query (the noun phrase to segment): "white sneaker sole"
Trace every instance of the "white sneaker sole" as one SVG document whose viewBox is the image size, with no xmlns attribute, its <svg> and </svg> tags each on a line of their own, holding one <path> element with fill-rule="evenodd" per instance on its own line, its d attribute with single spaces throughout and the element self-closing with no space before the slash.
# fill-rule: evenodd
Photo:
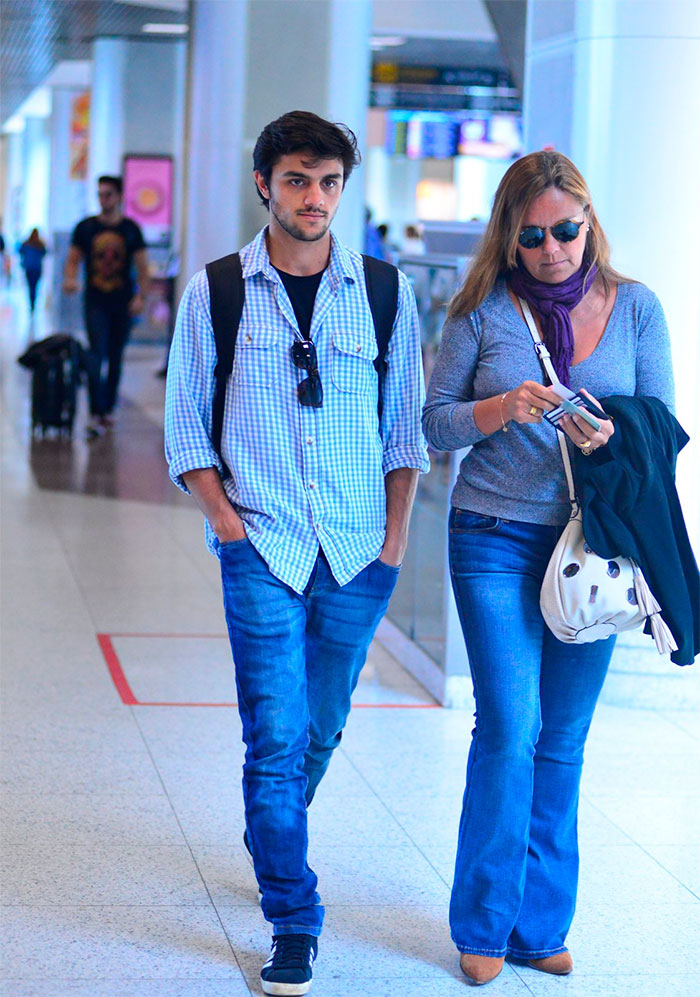
<svg viewBox="0 0 700 997">
<path fill-rule="evenodd" d="M 278 983 L 261 979 L 261 986 L 264 993 L 276 997 L 299 997 L 306 994 L 310 991 L 312 984 L 312 980 L 302 984 L 288 983 Z"/>
</svg>

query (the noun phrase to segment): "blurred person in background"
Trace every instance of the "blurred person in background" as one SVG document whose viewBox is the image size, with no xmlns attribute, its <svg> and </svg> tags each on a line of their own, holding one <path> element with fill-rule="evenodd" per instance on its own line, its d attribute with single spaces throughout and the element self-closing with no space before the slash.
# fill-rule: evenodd
<svg viewBox="0 0 700 997">
<path fill-rule="evenodd" d="M 405 226 L 402 253 L 409 255 L 419 255 L 424 253 L 425 249 L 419 228 L 412 224 Z"/>
<path fill-rule="evenodd" d="M 25 272 L 29 295 L 30 311 L 34 314 L 36 302 L 38 284 L 41 277 L 44 257 L 47 251 L 46 246 L 40 236 L 37 228 L 33 228 L 27 240 L 19 248 L 21 264 Z"/>
<path fill-rule="evenodd" d="M 399 253 L 399 247 L 390 239 L 390 227 L 387 223 L 383 223 L 377 226 L 377 231 L 382 243 L 382 250 L 384 254 L 383 258 L 387 261 L 395 264 L 397 258 Z"/>
<path fill-rule="evenodd" d="M 133 317 L 142 313 L 149 288 L 148 258 L 143 235 L 138 225 L 122 214 L 122 178 L 115 176 L 101 176 L 98 180 L 98 197 L 101 210 L 99 214 L 82 220 L 73 231 L 64 273 L 63 291 L 68 294 L 78 291 L 78 272 L 81 262 L 85 267 L 84 312 L 90 351 L 88 371 L 88 382 L 90 401 L 90 419 L 87 429 L 88 438 L 99 436 L 112 425 L 112 414 L 117 402 L 123 355 Z M 136 269 L 137 281 L 135 289 L 132 277 L 132 267 Z"/>
<path fill-rule="evenodd" d="M 0 278 L 5 285 L 9 285 L 11 270 L 11 265 L 10 256 L 6 249 L 6 243 L 2 231 L 2 221 L 0 218 Z"/>
<path fill-rule="evenodd" d="M 385 259 L 384 243 L 377 227 L 372 220 L 372 213 L 370 209 L 366 207 L 365 212 L 364 253 L 375 258 L 383 260 Z"/>
</svg>

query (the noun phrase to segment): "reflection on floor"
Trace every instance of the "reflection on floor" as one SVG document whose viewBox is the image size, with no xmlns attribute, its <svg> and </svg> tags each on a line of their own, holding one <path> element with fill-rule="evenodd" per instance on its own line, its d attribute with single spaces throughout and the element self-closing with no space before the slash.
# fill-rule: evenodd
<svg viewBox="0 0 700 997">
<path fill-rule="evenodd" d="M 28 442 L 28 376 L 12 362 L 26 342 L 22 307 L 9 296 L 0 306 L 4 332 L 2 495 L 3 978 L 0 993 L 10 997 L 213 997 L 259 994 L 258 971 L 268 949 L 269 931 L 260 914 L 252 868 L 241 843 L 240 730 L 234 699 L 215 560 L 204 549 L 200 516 L 166 479 L 159 428 L 163 383 L 153 376 L 163 358 L 159 348 L 131 348 L 124 385 L 125 402 L 112 435 L 87 446 L 78 423 L 73 443 Z M 327 916 L 313 990 L 320 997 L 446 997 L 466 992 L 447 925 L 447 911 L 471 715 L 439 709 L 382 646 L 374 645 L 356 700 L 346 734 L 310 812 L 310 860 L 318 873 Z M 509 965 L 488 990 L 490 997 L 565 994 L 571 997 L 696 997 L 700 992 L 697 945 L 700 934 L 700 724 L 692 711 L 600 707 L 590 739 L 580 818 L 582 846 L 580 906 L 569 938 L 577 969 L 569 980 L 550 979 L 527 968 Z"/>
</svg>

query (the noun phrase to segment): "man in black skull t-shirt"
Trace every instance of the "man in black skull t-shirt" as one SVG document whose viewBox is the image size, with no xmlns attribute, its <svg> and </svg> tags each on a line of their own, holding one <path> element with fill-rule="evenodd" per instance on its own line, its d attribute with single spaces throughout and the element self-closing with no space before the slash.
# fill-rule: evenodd
<svg viewBox="0 0 700 997">
<path fill-rule="evenodd" d="M 88 436 L 98 436 L 111 422 L 111 415 L 116 403 L 124 348 L 127 340 L 132 316 L 141 312 L 148 285 L 147 257 L 143 236 L 139 227 L 121 213 L 122 178 L 102 176 L 98 181 L 98 194 L 101 210 L 99 215 L 86 218 L 77 225 L 73 233 L 64 275 L 64 291 L 71 293 L 77 290 L 77 273 L 82 260 L 85 265 L 85 290 L 84 295 L 85 321 L 90 347 L 89 387 L 91 420 L 88 426 Z M 131 273 L 133 264 L 137 270 L 138 290 L 135 294 Z"/>
</svg>

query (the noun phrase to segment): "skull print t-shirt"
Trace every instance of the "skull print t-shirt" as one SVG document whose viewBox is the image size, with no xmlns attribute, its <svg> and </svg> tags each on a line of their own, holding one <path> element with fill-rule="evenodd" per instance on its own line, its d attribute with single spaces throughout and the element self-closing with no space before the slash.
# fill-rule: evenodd
<svg viewBox="0 0 700 997">
<path fill-rule="evenodd" d="M 81 250 L 85 259 L 86 289 L 86 302 L 98 302 L 103 306 L 112 306 L 116 309 L 125 309 L 133 295 L 132 262 L 134 253 L 146 246 L 139 226 L 126 217 L 116 225 L 106 225 L 95 216 L 84 219 L 76 226 L 70 242 Z"/>
</svg>

